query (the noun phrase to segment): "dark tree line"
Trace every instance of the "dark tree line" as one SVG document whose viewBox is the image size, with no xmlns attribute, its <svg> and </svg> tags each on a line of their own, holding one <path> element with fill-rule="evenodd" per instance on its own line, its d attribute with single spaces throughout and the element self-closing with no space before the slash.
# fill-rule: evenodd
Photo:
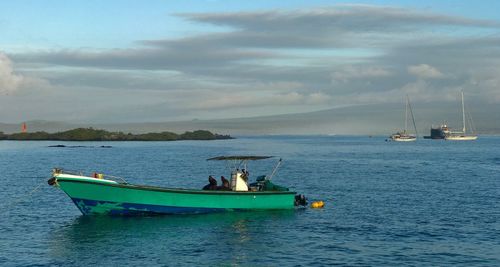
<svg viewBox="0 0 500 267">
<path fill-rule="evenodd" d="M 205 140 L 228 139 L 232 139 L 232 137 L 228 135 L 223 135 L 215 134 L 205 130 L 188 131 L 182 134 L 178 134 L 171 132 L 148 133 L 142 134 L 137 134 L 118 132 L 110 132 L 101 129 L 85 128 L 78 128 L 76 129 L 54 133 L 48 133 L 43 131 L 24 133 L 5 134 L 0 131 L 0 140 L 49 140 L 72 141 L 165 141 L 188 140 Z"/>
</svg>

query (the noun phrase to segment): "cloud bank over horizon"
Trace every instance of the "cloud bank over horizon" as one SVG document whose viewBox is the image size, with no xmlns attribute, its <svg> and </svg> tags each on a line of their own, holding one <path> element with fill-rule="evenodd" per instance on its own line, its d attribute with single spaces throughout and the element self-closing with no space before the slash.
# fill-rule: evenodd
<svg viewBox="0 0 500 267">
<path fill-rule="evenodd" d="M 467 99 L 474 103 L 500 104 L 500 21 L 445 14 L 422 9 L 354 4 L 292 9 L 270 9 L 257 11 L 177 13 L 171 15 L 193 24 L 213 29 L 179 37 L 169 37 L 135 41 L 127 47 L 112 48 L 69 48 L 59 47 L 0 53 L 0 103 L 2 110 L 0 121 L 15 121 L 37 119 L 101 122 L 167 121 L 197 118 L 210 119 L 304 112 L 345 106 L 369 104 L 400 103 L 407 93 L 414 104 L 457 101 L 459 90 L 466 90 Z M 18 107 L 29 100 L 29 106 Z M 49 105 L 56 98 L 58 105 Z"/>
</svg>

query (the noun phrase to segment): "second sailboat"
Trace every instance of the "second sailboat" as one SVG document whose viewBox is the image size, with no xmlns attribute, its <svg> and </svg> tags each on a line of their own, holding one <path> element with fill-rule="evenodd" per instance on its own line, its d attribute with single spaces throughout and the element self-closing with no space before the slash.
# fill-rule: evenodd
<svg viewBox="0 0 500 267">
<path fill-rule="evenodd" d="M 417 137 L 417 131 L 415 122 L 410 102 L 408 95 L 406 97 L 405 119 L 405 126 L 404 130 L 391 135 L 391 137 L 390 137 L 393 141 L 404 142 L 416 141 Z M 408 120 L 409 116 L 407 115 L 411 115 L 412 120 L 415 132 L 415 134 L 414 135 L 409 133 L 407 129 L 408 129 Z"/>
</svg>

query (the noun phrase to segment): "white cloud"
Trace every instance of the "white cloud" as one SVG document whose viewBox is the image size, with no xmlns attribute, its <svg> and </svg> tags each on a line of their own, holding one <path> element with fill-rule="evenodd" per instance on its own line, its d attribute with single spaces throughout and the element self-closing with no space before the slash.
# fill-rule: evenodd
<svg viewBox="0 0 500 267">
<path fill-rule="evenodd" d="M 346 83 L 353 79 L 368 78 L 387 77 L 391 75 L 391 72 L 384 68 L 377 66 L 344 66 L 341 71 L 337 71 L 332 74 L 333 82 L 339 82 Z"/>
<path fill-rule="evenodd" d="M 418 77 L 423 79 L 428 78 L 432 79 L 435 78 L 441 78 L 445 76 L 436 68 L 426 64 L 419 64 L 421 65 L 416 65 L 408 66 L 408 73 L 412 74 Z"/>
<path fill-rule="evenodd" d="M 49 82 L 46 80 L 37 77 L 33 77 L 20 74 L 15 72 L 10 59 L 6 54 L 0 52 L 0 94 L 8 94 L 17 93 L 21 91 L 25 91 L 23 93 L 30 92 L 22 89 L 30 89 L 28 90 L 37 89 L 45 89 L 49 88 Z"/>
<path fill-rule="evenodd" d="M 324 104 L 328 103 L 331 99 L 331 96 L 320 92 L 316 93 L 313 93 L 307 96 L 306 103 L 309 104 L 313 105 L 318 104 Z"/>
<path fill-rule="evenodd" d="M 0 52 L 0 94 L 8 94 L 19 89 L 20 86 L 23 80 L 23 76 L 15 74 L 13 70 L 11 61 L 4 53 Z"/>
</svg>

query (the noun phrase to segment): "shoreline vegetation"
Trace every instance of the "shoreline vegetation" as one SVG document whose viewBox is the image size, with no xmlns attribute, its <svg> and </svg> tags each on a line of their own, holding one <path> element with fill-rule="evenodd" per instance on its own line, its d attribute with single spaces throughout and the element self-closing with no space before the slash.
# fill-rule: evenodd
<svg viewBox="0 0 500 267">
<path fill-rule="evenodd" d="M 118 132 L 111 132 L 104 130 L 91 128 L 78 128 L 66 131 L 53 133 L 48 133 L 43 131 L 7 134 L 0 132 L 0 140 L 15 140 L 22 141 L 26 140 L 33 141 L 168 141 L 191 140 L 212 140 L 235 139 L 229 135 L 222 135 L 210 132 L 205 130 L 187 131 L 181 134 L 177 134 L 172 132 L 146 133 L 142 134 L 137 134 Z"/>
</svg>

